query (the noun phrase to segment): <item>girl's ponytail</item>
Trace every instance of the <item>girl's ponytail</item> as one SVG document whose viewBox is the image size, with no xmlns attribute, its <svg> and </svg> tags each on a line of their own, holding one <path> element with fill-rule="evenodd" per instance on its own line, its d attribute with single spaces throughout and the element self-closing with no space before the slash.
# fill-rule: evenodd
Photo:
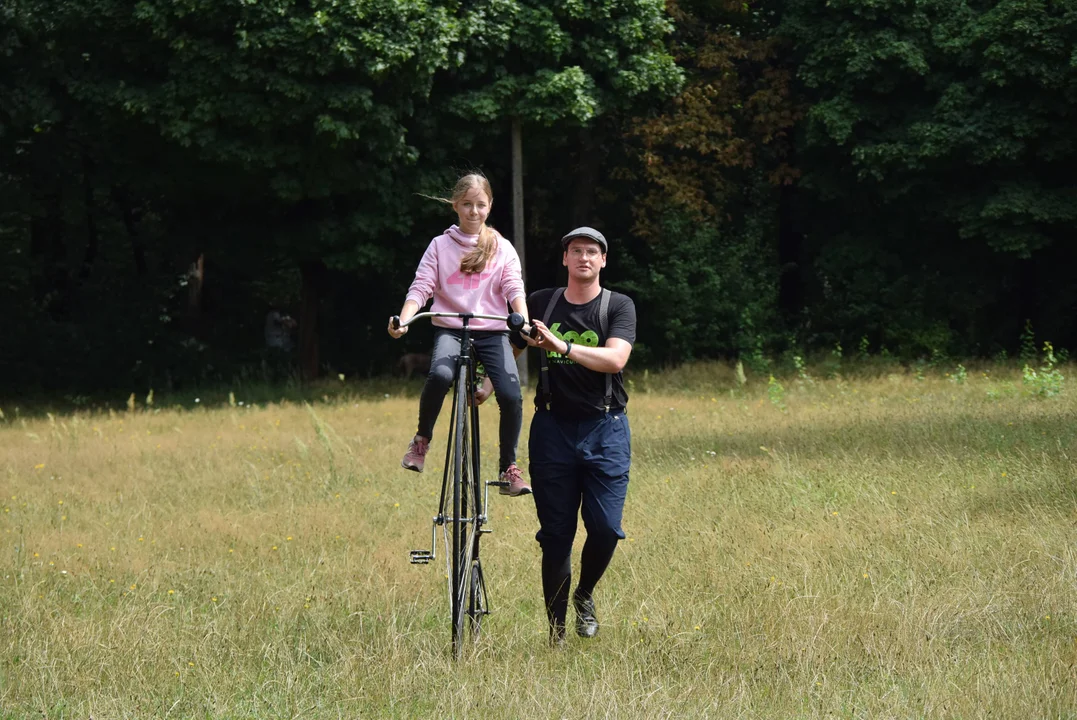
<svg viewBox="0 0 1077 720">
<path fill-rule="evenodd" d="M 497 234 L 493 228 L 484 223 L 480 230 L 476 247 L 465 254 L 460 263 L 460 271 L 466 274 L 476 274 L 482 272 L 491 258 L 495 255 L 497 247 Z"/>
</svg>

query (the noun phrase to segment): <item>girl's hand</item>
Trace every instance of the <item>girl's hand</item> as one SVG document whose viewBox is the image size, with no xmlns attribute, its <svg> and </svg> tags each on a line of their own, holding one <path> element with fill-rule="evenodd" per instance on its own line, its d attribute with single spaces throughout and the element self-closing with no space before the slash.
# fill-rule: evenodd
<svg viewBox="0 0 1077 720">
<path fill-rule="evenodd" d="M 473 398 L 474 404 L 477 406 L 483 404 L 493 392 L 494 388 L 492 382 L 489 377 L 484 377 L 480 386 L 476 388 Z"/>
<path fill-rule="evenodd" d="M 398 327 L 394 327 L 394 320 L 399 320 L 398 316 L 391 316 L 387 328 L 389 333 L 394 339 L 398 339 L 408 332 L 408 326 Z"/>
</svg>

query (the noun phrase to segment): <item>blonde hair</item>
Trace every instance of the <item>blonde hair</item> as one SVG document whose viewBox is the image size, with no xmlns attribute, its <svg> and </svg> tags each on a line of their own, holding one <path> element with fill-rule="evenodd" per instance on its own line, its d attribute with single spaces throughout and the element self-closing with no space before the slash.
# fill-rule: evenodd
<svg viewBox="0 0 1077 720">
<path fill-rule="evenodd" d="M 483 223 L 480 229 L 477 245 L 461 259 L 460 271 L 466 274 L 476 274 L 482 272 L 491 258 L 495 255 L 497 248 L 497 235 L 493 227 Z M 476 187 L 486 194 L 491 204 L 493 203 L 493 193 L 489 182 L 485 176 L 477 171 L 463 176 L 456 183 L 450 199 L 442 198 L 433 198 L 448 204 L 454 205 L 465 197 L 468 192 Z"/>
</svg>

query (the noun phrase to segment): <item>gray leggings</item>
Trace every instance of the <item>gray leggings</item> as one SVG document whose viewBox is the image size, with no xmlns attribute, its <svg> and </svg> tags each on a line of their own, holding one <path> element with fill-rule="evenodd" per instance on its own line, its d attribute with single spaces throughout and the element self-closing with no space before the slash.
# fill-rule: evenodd
<svg viewBox="0 0 1077 720">
<path fill-rule="evenodd" d="M 499 442 L 499 473 L 516 461 L 516 451 L 523 418 L 521 389 L 517 369 L 507 333 L 471 331 L 471 336 L 478 359 L 483 365 L 494 386 L 494 392 L 500 411 Z M 430 372 L 421 394 L 417 435 L 432 439 L 434 427 L 446 395 L 454 380 L 455 365 L 460 349 L 461 331 L 438 329 L 435 333 Z"/>
</svg>

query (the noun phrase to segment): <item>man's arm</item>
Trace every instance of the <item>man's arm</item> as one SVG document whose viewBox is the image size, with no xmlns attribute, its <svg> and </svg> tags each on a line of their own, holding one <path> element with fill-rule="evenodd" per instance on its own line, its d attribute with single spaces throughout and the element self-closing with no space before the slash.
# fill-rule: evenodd
<svg viewBox="0 0 1077 720">
<path fill-rule="evenodd" d="M 597 372 L 614 374 L 622 371 L 631 354 L 632 345 L 622 338 L 609 338 L 603 347 L 590 347 L 573 343 L 567 357 L 583 367 Z M 541 321 L 533 320 L 532 324 L 539 330 L 539 337 L 535 340 L 525 336 L 525 340 L 531 345 L 565 355 L 569 343 L 554 336 Z"/>
<path fill-rule="evenodd" d="M 609 338 L 604 347 L 592 347 L 573 344 L 569 358 L 589 369 L 599 372 L 615 374 L 621 372 L 627 363 L 632 350 L 632 345 L 621 338 Z"/>
</svg>

